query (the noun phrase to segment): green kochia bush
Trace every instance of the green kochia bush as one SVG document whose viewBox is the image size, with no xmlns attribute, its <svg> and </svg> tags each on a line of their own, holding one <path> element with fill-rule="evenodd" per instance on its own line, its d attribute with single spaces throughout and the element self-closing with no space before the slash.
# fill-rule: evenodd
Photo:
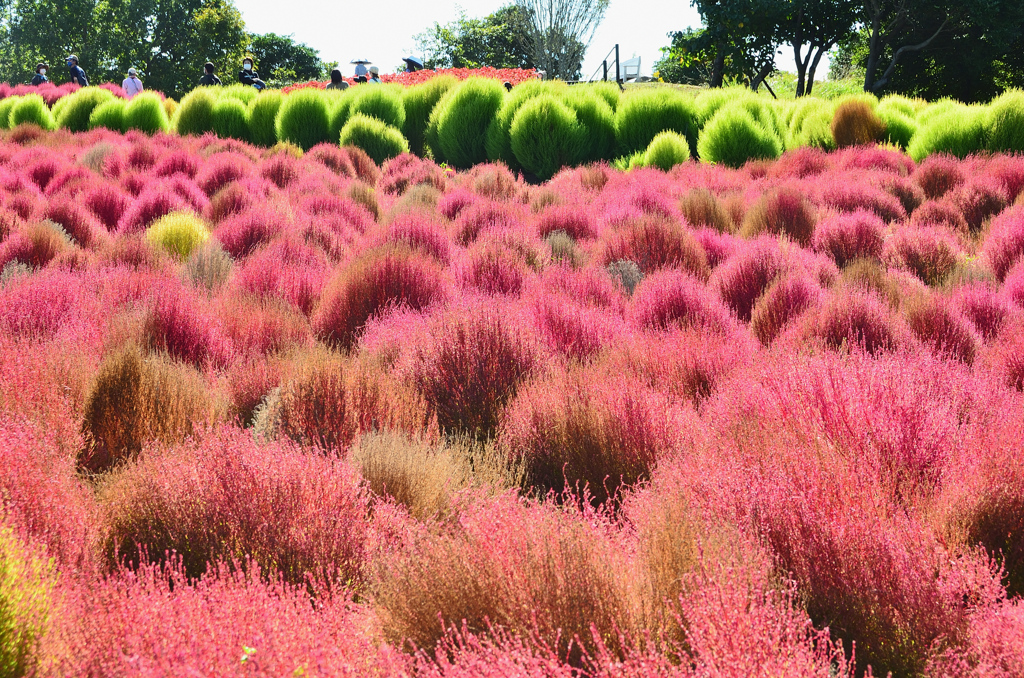
<svg viewBox="0 0 1024 678">
<path fill-rule="evenodd" d="M 579 162 L 584 163 L 609 159 L 613 156 L 616 142 L 614 112 L 605 99 L 597 95 L 594 90 L 581 86 L 567 89 L 562 102 L 574 112 L 585 133 L 584 139 L 585 143 L 584 150 Z"/>
<path fill-rule="evenodd" d="M 470 78 L 451 91 L 435 108 L 431 115 L 429 126 L 434 131 L 428 134 L 430 149 L 436 160 L 447 162 L 458 168 L 465 169 L 486 161 L 485 141 L 487 129 L 503 102 L 506 93 L 502 83 L 492 79 Z"/>
<path fill-rule="evenodd" d="M 518 85 L 505 98 L 488 128 L 485 144 L 488 160 L 504 162 L 512 170 L 522 169 L 512 150 L 510 132 L 513 119 L 523 105 L 530 100 L 544 94 L 560 96 L 565 87 L 564 83 L 538 80 L 531 80 Z"/>
<path fill-rule="evenodd" d="M 553 96 L 546 95 L 529 100 L 519 109 L 512 123 L 510 133 L 512 150 L 521 166 L 543 180 L 547 180 L 564 166 L 578 164 L 585 154 L 587 145 L 586 130 L 579 122 L 574 112 Z"/>
<path fill-rule="evenodd" d="M 454 76 L 446 75 L 433 78 L 422 84 L 407 88 L 402 95 L 402 101 L 405 113 L 405 121 L 402 130 L 408 141 L 412 152 L 418 155 L 424 155 L 424 136 L 432 110 L 447 91 L 451 89 L 458 81 Z"/>
<path fill-rule="evenodd" d="M 691 158 L 688 140 L 683 136 L 673 131 L 666 131 L 657 135 L 645 151 L 640 164 L 650 167 L 656 167 L 664 171 L 668 171 L 676 165 L 686 163 Z"/>
<path fill-rule="evenodd" d="M 929 117 L 926 123 L 922 124 L 908 146 L 908 153 L 917 163 L 933 153 L 947 153 L 961 159 L 985 149 L 987 140 L 986 111 L 979 108 L 958 106 L 943 114 Z"/>
<path fill-rule="evenodd" d="M 357 113 L 350 117 L 340 133 L 340 145 L 345 146 L 355 146 L 363 150 L 378 164 L 382 164 L 389 159 L 410 151 L 407 141 L 398 128 L 389 125 L 376 118 L 361 113 Z"/>
<path fill-rule="evenodd" d="M 214 128 L 218 136 L 224 138 L 232 138 L 244 141 L 248 141 L 251 137 L 250 130 L 250 116 L 246 105 L 240 100 L 236 98 L 223 98 L 215 104 L 213 111 Z"/>
<path fill-rule="evenodd" d="M 1005 152 L 1024 153 L 1024 91 L 1018 90 L 1009 90 L 992 102 L 989 108 L 987 120 L 989 134 L 988 143 L 988 150 L 995 152 Z"/>
<path fill-rule="evenodd" d="M 89 129 L 90 116 L 97 106 L 114 98 L 113 94 L 107 90 L 97 87 L 87 87 L 77 91 L 70 95 L 61 99 L 57 104 L 62 104 L 56 116 L 58 126 L 74 132 L 81 132 Z M 53 110 L 57 111 L 59 107 L 55 106 Z"/>
<path fill-rule="evenodd" d="M 330 120 L 330 135 L 332 139 L 337 139 L 341 131 L 351 114 L 351 109 L 357 92 L 352 87 L 347 90 L 325 90 L 324 94 L 328 103 L 328 112 Z"/>
<path fill-rule="evenodd" d="M 701 132 L 698 147 L 699 158 L 705 162 L 722 164 L 732 167 L 739 167 L 753 159 L 777 159 L 783 151 L 782 144 L 775 132 L 756 122 L 745 108 L 728 106 L 718 111 Z"/>
<path fill-rule="evenodd" d="M 118 98 L 114 98 L 96 107 L 92 112 L 89 119 L 89 129 L 99 128 L 100 127 L 115 131 L 123 132 L 125 128 L 124 115 L 126 106 L 124 101 Z"/>
<path fill-rule="evenodd" d="M 135 96 L 125 107 L 124 121 L 125 129 L 136 129 L 150 134 L 169 131 L 170 125 L 166 111 L 161 100 L 156 94 L 144 92 Z"/>
<path fill-rule="evenodd" d="M 697 141 L 696 109 L 693 102 L 684 95 L 674 90 L 656 89 L 633 93 L 621 100 L 616 113 L 616 127 L 619 155 L 628 155 L 645 149 L 660 132 L 668 130 L 674 131 L 686 137 L 693 151 Z"/>
<path fill-rule="evenodd" d="M 903 149 L 908 147 L 918 129 L 917 123 L 911 118 L 902 113 L 897 108 L 880 106 L 876 110 L 877 115 L 884 125 L 885 129 L 883 140 L 891 144 L 897 145 Z"/>
<path fill-rule="evenodd" d="M 290 93 L 285 99 L 278 113 L 276 124 L 278 140 L 293 143 L 307 150 L 320 143 L 330 140 L 330 120 L 327 97 L 320 90 L 304 89 Z"/>
<path fill-rule="evenodd" d="M 253 101 L 249 110 L 249 125 L 250 141 L 259 146 L 270 147 L 277 143 L 276 118 L 279 110 L 283 102 L 284 96 L 281 92 L 274 90 L 266 90 Z"/>
<path fill-rule="evenodd" d="M 10 112 L 15 105 L 20 101 L 21 97 L 19 96 L 12 96 L 4 99 L 0 99 L 0 129 L 10 129 Z"/>
<path fill-rule="evenodd" d="M 213 109 L 216 102 L 215 96 L 206 87 L 201 87 L 192 91 L 182 99 L 175 113 L 175 128 L 179 135 L 201 135 L 214 129 L 213 118 Z"/>
<path fill-rule="evenodd" d="M 399 93 L 389 87 L 367 87 L 356 89 L 349 112 L 349 116 L 363 114 L 377 119 L 393 127 L 401 129 L 405 121 L 406 113 Z"/>
<path fill-rule="evenodd" d="M 24 123 L 34 124 L 46 130 L 52 130 L 56 128 L 56 122 L 50 110 L 40 95 L 36 94 L 30 94 L 22 97 L 12 108 L 9 115 L 9 126 L 12 128 Z"/>
<path fill-rule="evenodd" d="M 220 99 L 230 98 L 239 100 L 248 107 L 255 100 L 261 96 L 261 93 L 254 87 L 240 83 L 236 83 L 228 86 L 219 88 L 218 95 Z"/>
</svg>

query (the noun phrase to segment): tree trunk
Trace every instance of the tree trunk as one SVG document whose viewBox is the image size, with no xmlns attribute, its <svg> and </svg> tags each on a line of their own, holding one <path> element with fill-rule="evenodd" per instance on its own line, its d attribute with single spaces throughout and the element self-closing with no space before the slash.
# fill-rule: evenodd
<svg viewBox="0 0 1024 678">
<path fill-rule="evenodd" d="M 724 71 L 725 51 L 720 44 L 716 49 L 716 56 L 713 63 L 710 87 L 715 88 L 721 88 L 723 85 Z"/>
<path fill-rule="evenodd" d="M 774 69 L 774 61 L 767 61 L 752 79 L 750 83 L 750 89 L 755 92 L 757 92 L 761 84 L 765 79 Z"/>
<path fill-rule="evenodd" d="M 876 13 L 872 18 L 869 45 L 869 51 L 865 71 L 864 92 L 874 92 L 875 76 L 881 51 L 880 26 L 881 21 L 880 14 Z"/>
<path fill-rule="evenodd" d="M 806 62 L 802 54 L 802 46 L 794 41 L 794 48 L 795 64 L 797 71 L 797 79 L 796 92 L 795 96 L 798 98 L 804 96 L 805 90 Z"/>
<path fill-rule="evenodd" d="M 818 66 L 823 55 L 829 51 L 835 42 L 831 42 L 826 45 L 819 47 L 812 61 L 808 73 L 805 95 L 810 96 L 813 90 L 815 73 Z"/>
</svg>

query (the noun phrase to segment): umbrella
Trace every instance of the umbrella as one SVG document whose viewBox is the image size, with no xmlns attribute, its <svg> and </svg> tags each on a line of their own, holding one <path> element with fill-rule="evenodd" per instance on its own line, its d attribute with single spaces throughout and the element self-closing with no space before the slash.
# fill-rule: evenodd
<svg viewBox="0 0 1024 678">
<path fill-rule="evenodd" d="M 410 71 L 415 71 L 424 69 L 424 64 L 422 60 L 418 57 L 411 56 L 402 59 L 407 65 Z"/>
<path fill-rule="evenodd" d="M 369 64 L 373 63 L 372 61 L 363 59 L 356 59 L 349 62 L 352 64 Z"/>
</svg>

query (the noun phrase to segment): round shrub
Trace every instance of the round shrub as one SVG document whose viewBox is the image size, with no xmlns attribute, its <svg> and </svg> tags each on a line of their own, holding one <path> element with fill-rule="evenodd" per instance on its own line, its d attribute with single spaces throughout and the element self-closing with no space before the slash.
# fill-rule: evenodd
<svg viewBox="0 0 1024 678">
<path fill-rule="evenodd" d="M 248 141 L 250 137 L 249 122 L 249 112 L 244 103 L 237 98 L 220 98 L 215 105 L 213 111 L 214 130 L 220 138 L 232 138 L 244 141 Z"/>
<path fill-rule="evenodd" d="M 815 250 L 829 255 L 841 269 L 853 260 L 863 258 L 880 258 L 883 250 L 885 231 L 885 223 L 876 215 L 863 209 L 852 213 L 833 215 L 819 223 L 814 233 L 813 244 Z"/>
<path fill-rule="evenodd" d="M 10 129 L 10 112 L 15 105 L 20 101 L 21 97 L 19 96 L 10 96 L 4 99 L 0 99 L 0 129 Z"/>
<path fill-rule="evenodd" d="M 645 275 L 664 268 L 677 268 L 685 270 L 702 279 L 706 279 L 709 273 L 706 253 L 694 235 L 670 218 L 650 216 L 642 219 L 632 220 L 611 233 L 604 249 L 603 260 L 606 265 L 618 261 L 630 261 L 635 263 Z"/>
<path fill-rule="evenodd" d="M 421 156 L 425 155 L 424 138 L 431 113 L 438 102 L 458 81 L 452 76 L 446 75 L 432 78 L 425 83 L 408 88 L 403 92 L 402 101 L 405 113 L 405 121 L 402 130 L 409 143 L 411 151 L 417 155 Z"/>
<path fill-rule="evenodd" d="M 837 107 L 833 116 L 830 128 L 836 143 L 839 148 L 870 144 L 879 141 L 885 131 L 885 125 L 876 113 L 873 106 L 867 101 L 861 98 L 845 100 Z"/>
<path fill-rule="evenodd" d="M 681 271 L 670 270 L 655 273 L 643 279 L 634 291 L 628 313 L 630 321 L 638 328 L 660 331 L 670 331 L 680 329 L 693 329 L 724 334 L 732 332 L 736 325 L 733 315 L 708 289 L 699 279 Z"/>
<path fill-rule="evenodd" d="M 858 346 L 872 355 L 897 348 L 901 343 L 901 332 L 888 310 L 872 296 L 844 291 L 833 295 L 820 307 L 809 315 L 802 329 L 803 338 L 820 341 L 831 350 L 847 350 Z"/>
<path fill-rule="evenodd" d="M 780 277 L 768 287 L 758 299 L 752 310 L 750 322 L 752 331 L 762 344 L 768 346 L 781 334 L 788 324 L 817 302 L 821 294 L 820 288 L 805 275 L 789 275 Z"/>
<path fill-rule="evenodd" d="M 1024 255 L 1024 205 L 1011 207 L 992 221 L 987 235 L 982 246 L 982 252 L 997 279 L 1002 281 L 1013 267 Z"/>
<path fill-rule="evenodd" d="M 954 270 L 960 258 L 961 252 L 960 247 L 955 238 L 946 230 L 933 227 L 907 227 L 898 230 L 889 240 L 884 257 L 890 264 L 910 271 L 928 285 L 938 285 Z"/>
<path fill-rule="evenodd" d="M 616 134 L 614 110 L 605 99 L 599 96 L 592 90 L 585 87 L 574 87 L 567 89 L 562 98 L 562 102 L 574 112 L 580 125 L 585 130 L 584 138 L 585 146 L 580 160 L 580 164 L 612 159 L 616 143 Z"/>
<path fill-rule="evenodd" d="M 354 146 L 363 150 L 378 164 L 382 164 L 390 159 L 409 152 L 409 147 L 408 143 L 398 128 L 387 124 L 376 118 L 358 112 L 350 118 L 340 132 L 340 145 L 345 146 Z"/>
<path fill-rule="evenodd" d="M 10 129 L 25 123 L 34 124 L 45 130 L 52 130 L 56 128 L 56 122 L 50 110 L 41 96 L 37 94 L 30 94 L 24 96 L 14 105 L 9 114 L 9 123 Z"/>
<path fill-rule="evenodd" d="M 817 219 L 816 211 L 811 203 L 801 191 L 787 187 L 781 187 L 764 195 L 746 214 L 740 230 L 742 236 L 749 238 L 764 234 L 787 236 L 804 247 L 810 243 Z"/>
<path fill-rule="evenodd" d="M 712 118 L 701 132 L 698 143 L 698 155 L 702 162 L 721 164 L 736 168 L 740 167 L 750 160 L 762 159 L 775 160 L 782 154 L 783 149 L 781 141 L 772 131 L 757 123 L 749 113 L 741 108 L 729 106 L 722 109 Z"/>
<path fill-rule="evenodd" d="M 881 140 L 885 142 L 899 147 L 904 150 L 908 148 L 914 136 L 918 130 L 918 125 L 913 119 L 892 108 L 884 108 L 880 105 L 876 112 L 884 127 L 884 131 Z"/>
<path fill-rule="evenodd" d="M 694 105 L 690 99 L 681 93 L 668 89 L 654 89 L 635 92 L 622 98 L 616 111 L 615 123 L 618 146 L 617 155 L 624 156 L 644 151 L 659 133 L 666 131 L 673 131 L 684 136 L 687 140 L 691 150 L 695 150 L 697 135 L 696 112 Z"/>
<path fill-rule="evenodd" d="M 586 131 L 579 123 L 573 111 L 551 96 L 542 96 L 530 100 L 521 107 L 513 120 L 510 130 L 511 148 L 521 166 L 542 180 L 548 180 L 563 167 L 577 164 L 584 156 L 586 144 Z"/>
<path fill-rule="evenodd" d="M 125 108 L 125 129 L 137 129 L 148 134 L 169 131 L 170 125 L 166 111 L 162 102 L 156 94 L 143 92 L 132 99 Z"/>
<path fill-rule="evenodd" d="M 276 118 L 285 96 L 275 90 L 266 90 L 251 103 L 249 110 L 249 139 L 253 144 L 268 148 L 277 143 Z"/>
<path fill-rule="evenodd" d="M 90 118 L 95 108 L 105 102 L 112 100 L 114 97 L 108 90 L 96 87 L 86 87 L 62 99 L 64 103 L 57 118 L 57 125 L 73 132 L 82 132 L 89 129 Z"/>
<path fill-rule="evenodd" d="M 685 137 L 673 131 L 665 131 L 658 134 L 652 141 L 643 154 L 641 164 L 647 167 L 655 167 L 667 172 L 674 166 L 685 163 L 691 158 L 689 143 Z"/>
<path fill-rule="evenodd" d="M 941 357 L 957 360 L 969 365 L 973 363 L 980 346 L 980 340 L 968 321 L 960 314 L 950 308 L 948 304 L 932 298 L 922 296 L 907 303 L 905 311 L 908 323 L 914 335 Z"/>
<path fill-rule="evenodd" d="M 1009 90 L 990 103 L 987 120 L 988 130 L 988 150 L 995 152 L 1024 153 L 1024 92 L 1017 90 Z"/>
<path fill-rule="evenodd" d="M 915 172 L 913 178 L 923 190 L 926 197 L 933 200 L 943 197 L 947 193 L 963 184 L 966 178 L 958 162 L 952 157 L 942 154 L 933 154 L 920 163 Z"/>
<path fill-rule="evenodd" d="M 97 106 L 92 112 L 89 119 L 89 129 L 104 128 L 122 133 L 125 129 L 124 115 L 126 106 L 125 101 L 115 98 Z"/>
<path fill-rule="evenodd" d="M 206 88 L 200 87 L 191 92 L 183 98 L 175 113 L 175 129 L 179 135 L 201 135 L 214 129 L 213 110 L 216 103 L 216 96 Z"/>
<path fill-rule="evenodd" d="M 330 119 L 327 99 L 321 91 L 313 89 L 301 89 L 287 95 L 278 112 L 276 126 L 278 140 L 294 143 L 305 151 L 322 142 L 330 141 Z"/>
<path fill-rule="evenodd" d="M 229 85 L 220 87 L 217 91 L 220 99 L 227 98 L 235 99 L 243 103 L 247 107 L 261 95 L 261 92 L 257 90 L 252 86 L 241 83 L 234 83 Z"/>
<path fill-rule="evenodd" d="M 431 150 L 436 161 L 444 161 L 461 169 L 467 169 L 486 160 L 485 140 L 488 127 L 498 111 L 505 96 L 505 90 L 500 82 L 492 79 L 470 78 L 456 87 L 435 108 L 431 115 L 429 127 L 436 128 L 436 144 L 431 144 Z"/>
<path fill-rule="evenodd" d="M 785 271 L 789 263 L 778 241 L 772 238 L 762 238 L 747 246 L 721 264 L 716 270 L 712 279 L 711 287 L 717 290 L 724 303 L 734 311 L 741 320 L 749 321 L 756 301 L 776 278 Z"/>
<path fill-rule="evenodd" d="M 933 153 L 947 153 L 961 159 L 986 149 L 987 133 L 987 119 L 984 111 L 967 107 L 960 107 L 952 111 L 939 115 L 923 123 L 913 138 L 906 151 L 917 163 Z"/>
<path fill-rule="evenodd" d="M 488 127 L 485 145 L 488 159 L 505 163 L 508 167 L 514 170 L 521 169 L 511 147 L 510 131 L 512 122 L 521 107 L 530 100 L 544 94 L 561 96 L 565 85 L 550 81 L 530 80 L 516 87 L 504 97 L 503 102 Z"/>
<path fill-rule="evenodd" d="M 380 87 L 370 87 L 366 88 L 358 88 L 355 93 L 349 111 L 349 116 L 360 114 L 375 118 L 393 127 L 401 129 L 405 122 L 406 114 L 399 93 L 390 88 Z"/>
<path fill-rule="evenodd" d="M 173 212 L 160 218 L 149 227 L 146 232 L 147 241 L 164 249 L 180 260 L 186 260 L 195 248 L 201 245 L 209 238 L 210 234 L 204 222 L 198 217 L 193 214 L 178 212 Z"/>
</svg>

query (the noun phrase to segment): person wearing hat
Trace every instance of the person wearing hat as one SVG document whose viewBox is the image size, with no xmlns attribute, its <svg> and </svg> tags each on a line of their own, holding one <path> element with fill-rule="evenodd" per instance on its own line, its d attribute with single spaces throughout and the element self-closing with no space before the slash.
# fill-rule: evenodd
<svg viewBox="0 0 1024 678">
<path fill-rule="evenodd" d="M 72 54 L 66 58 L 66 63 L 69 69 L 71 82 L 78 84 L 83 87 L 88 86 L 88 81 L 84 70 L 80 68 L 78 59 L 76 55 Z"/>
<path fill-rule="evenodd" d="M 355 77 L 366 76 L 368 72 L 366 65 L 362 61 L 356 64 L 354 71 Z"/>
<path fill-rule="evenodd" d="M 215 75 L 215 65 L 211 62 L 207 62 L 204 66 L 204 72 L 199 81 L 199 86 L 218 86 L 222 84 L 218 76 Z"/>
<path fill-rule="evenodd" d="M 128 100 L 132 99 L 136 95 L 142 92 L 144 88 L 135 68 L 128 68 L 127 76 L 122 83 L 122 88 L 125 92 Z"/>
<path fill-rule="evenodd" d="M 343 78 L 340 69 L 334 68 L 331 72 L 331 82 L 326 87 L 327 90 L 343 90 L 348 89 L 349 85 Z"/>
<path fill-rule="evenodd" d="M 239 79 L 242 84 L 253 86 L 260 90 L 266 87 L 265 82 L 260 79 L 258 73 L 255 69 L 253 60 L 249 57 L 243 59 L 242 69 L 239 74 Z"/>
<path fill-rule="evenodd" d="M 46 74 L 48 68 L 47 63 L 41 62 L 37 64 L 35 74 L 30 83 L 33 86 L 37 86 L 49 81 Z"/>
<path fill-rule="evenodd" d="M 371 66 L 369 69 L 369 77 L 367 81 L 369 83 L 373 83 L 378 84 L 382 83 L 379 77 L 379 68 L 376 66 Z"/>
</svg>

